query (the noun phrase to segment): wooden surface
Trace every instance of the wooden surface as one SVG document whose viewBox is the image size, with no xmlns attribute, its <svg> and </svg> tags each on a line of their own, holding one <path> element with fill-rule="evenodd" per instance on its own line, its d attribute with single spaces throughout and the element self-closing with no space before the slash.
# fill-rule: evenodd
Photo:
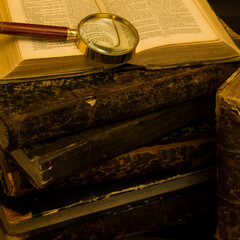
<svg viewBox="0 0 240 240">
<path fill-rule="evenodd" d="M 139 70 L 120 70 L 116 72 L 103 73 L 80 77 L 31 82 L 0 85 L 0 143 L 3 149 L 13 150 L 20 147 L 32 145 L 33 143 L 75 131 L 106 123 L 128 119 L 134 116 L 155 111 L 165 107 L 189 100 L 214 94 L 219 86 L 237 69 L 240 63 L 231 63 L 196 67 L 190 67 L 155 71 Z"/>
</svg>

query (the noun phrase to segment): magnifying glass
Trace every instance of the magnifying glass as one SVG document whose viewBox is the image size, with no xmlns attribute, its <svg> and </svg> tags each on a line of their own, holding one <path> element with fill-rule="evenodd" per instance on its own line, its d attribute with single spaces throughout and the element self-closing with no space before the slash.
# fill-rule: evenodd
<svg viewBox="0 0 240 240">
<path fill-rule="evenodd" d="M 60 40 L 76 40 L 77 46 L 84 55 L 91 59 L 102 63 L 115 64 L 123 63 L 132 58 L 139 40 L 139 36 L 137 31 L 131 23 L 122 17 L 113 14 L 105 13 L 97 13 L 85 17 L 79 24 L 76 30 L 65 27 L 52 26 L 20 23 L 4 22 L 0 22 L 0 34 L 15 35 L 19 36 L 36 37 Z"/>
</svg>

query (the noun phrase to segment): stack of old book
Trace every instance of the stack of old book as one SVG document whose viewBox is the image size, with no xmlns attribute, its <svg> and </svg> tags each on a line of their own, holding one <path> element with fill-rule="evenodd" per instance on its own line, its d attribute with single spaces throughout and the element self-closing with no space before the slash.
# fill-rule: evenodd
<svg viewBox="0 0 240 240">
<path fill-rule="evenodd" d="M 214 111 L 216 89 L 239 67 L 238 62 L 204 66 L 152 71 L 138 69 L 104 73 L 66 79 L 57 79 L 49 81 L 41 81 L 25 82 L 1 85 L 1 156 L 2 184 L 0 217 L 7 234 L 18 236 L 22 239 L 36 239 L 39 233 L 39 239 L 47 238 L 44 234 L 52 234 L 49 239 L 68 237 L 75 240 L 84 235 L 88 240 L 92 235 L 99 239 L 111 238 L 116 235 L 122 235 L 153 230 L 184 222 L 201 214 L 212 214 L 215 209 L 215 189 L 216 185 L 215 172 L 212 167 L 216 166 L 216 151 Z"/>
<path fill-rule="evenodd" d="M 1 36 L 0 41 L 2 48 L 1 62 L 0 109 L 0 147 L 1 185 L 0 200 L 1 239 L 110 239 L 114 238 L 119 239 L 138 233 L 153 231 L 180 224 L 201 216 L 215 216 L 216 204 L 216 173 L 215 95 L 218 89 L 239 67 L 239 50 L 207 3 L 203 1 L 178 1 L 174 6 L 170 0 L 172 12 L 169 16 L 172 24 L 160 31 L 157 27 L 157 22 L 164 21 L 164 16 L 156 12 L 157 21 L 131 18 L 140 33 L 140 43 L 136 55 L 128 65 L 111 67 L 101 66 L 85 59 L 80 53 L 76 53 L 74 43 L 52 42 L 6 36 Z M 59 17 L 58 11 L 64 16 L 83 6 L 70 5 L 69 1 L 45 1 L 35 4 L 30 1 L 14 1 L 8 0 L 0 5 L 3 21 L 33 21 L 46 19 L 54 21 L 54 16 Z M 165 6 L 143 4 L 133 1 L 126 13 L 125 1 L 94 1 L 90 3 L 84 15 L 96 10 L 96 3 L 101 11 L 115 12 L 127 18 L 138 11 L 138 16 L 153 16 L 157 9 L 165 14 L 169 6 Z M 35 18 L 38 12 L 42 13 L 42 18 Z M 148 25 L 144 27 L 140 24 L 151 24 L 151 33 Z M 232 37 L 237 41 L 238 37 L 232 33 Z M 76 60 L 81 62 L 82 66 L 76 64 Z"/>
<path fill-rule="evenodd" d="M 239 67 L 239 63 L 230 63 L 204 66 L 152 71 L 140 69 L 115 71 L 65 79 L 54 79 L 50 81 L 36 81 L 7 84 L 1 85 L 1 153 L 2 187 L 0 216 L 5 229 L 10 235 L 33 234 L 44 232 L 65 226 L 69 226 L 68 230 L 52 233 L 57 237 L 72 234 L 79 236 L 85 235 L 87 240 L 93 234 L 103 239 L 114 235 L 153 230 L 165 225 L 183 222 L 199 214 L 209 213 L 215 209 L 215 172 L 212 167 L 216 166 L 216 148 L 214 110 L 215 104 L 215 94 L 218 87 Z M 138 218 L 139 223 L 128 224 L 127 218 L 132 218 Z M 149 213 L 149 221 L 145 214 Z M 154 219 L 154 213 L 159 216 Z"/>
</svg>

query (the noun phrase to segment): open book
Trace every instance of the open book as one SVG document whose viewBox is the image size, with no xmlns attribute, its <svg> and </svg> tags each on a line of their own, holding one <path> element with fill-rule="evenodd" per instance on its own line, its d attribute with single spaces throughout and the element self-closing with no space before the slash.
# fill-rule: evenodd
<svg viewBox="0 0 240 240">
<path fill-rule="evenodd" d="M 240 51 L 235 45 L 211 8 L 205 0 L 168 0 L 162 1 L 154 0 L 87 0 L 83 1 L 67 0 L 44 0 L 40 1 L 30 0 L 5 0 L 0 2 L 1 21 L 6 21 L 63 26 L 69 27 L 74 29 L 83 17 L 90 14 L 98 12 L 107 12 L 116 14 L 127 19 L 135 26 L 139 33 L 140 37 L 140 41 L 136 50 L 136 54 L 129 63 L 155 69 L 156 68 L 165 68 L 197 64 L 236 61 L 240 59 Z M 1 64 L 0 73 L 0 78 L 24 78 L 40 76 L 59 75 L 78 73 L 89 73 L 113 66 L 99 64 L 86 59 L 77 48 L 74 42 L 68 42 L 48 40 L 30 39 L 22 37 L 0 35 L 0 41 L 1 51 L 0 60 Z"/>
</svg>

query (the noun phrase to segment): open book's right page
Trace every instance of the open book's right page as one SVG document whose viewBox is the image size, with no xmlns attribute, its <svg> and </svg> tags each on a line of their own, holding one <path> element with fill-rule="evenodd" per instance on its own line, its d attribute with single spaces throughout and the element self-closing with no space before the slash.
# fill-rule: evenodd
<svg viewBox="0 0 240 240">
<path fill-rule="evenodd" d="M 192 0 L 123 0 L 119 1 L 113 0 L 99 0 L 99 5 L 102 12 L 110 12 L 122 16 L 131 22 L 138 30 L 140 37 L 140 42 L 137 51 L 140 51 L 159 46 L 160 45 L 192 42 L 204 40 L 213 40 L 217 38 L 215 33 L 197 9 Z"/>
<path fill-rule="evenodd" d="M 219 41 L 220 37 L 219 33 L 215 31 L 211 24 L 207 19 L 205 14 L 199 10 L 203 7 L 194 0 L 118 0 L 96 0 L 101 12 L 110 12 L 122 16 L 128 20 L 137 28 L 140 37 L 140 41 L 136 51 L 138 53 L 147 50 L 152 49 L 152 56 L 146 54 L 145 61 L 152 65 L 155 60 L 159 57 L 154 57 L 155 48 L 163 47 L 166 49 L 160 53 L 163 55 L 162 63 L 171 65 L 175 62 L 168 59 L 173 58 L 187 57 L 185 52 L 183 50 L 186 46 L 190 46 L 192 48 L 193 58 L 198 58 L 199 61 L 205 60 L 204 59 L 200 52 L 199 56 L 194 56 L 194 55 L 198 47 L 193 47 L 205 42 L 210 43 Z M 176 51 L 170 51 L 168 50 L 173 47 L 182 53 L 177 56 Z M 135 63 L 142 61 L 139 57 L 135 59 Z M 193 61 L 194 59 L 188 58 L 189 61 Z M 140 65 L 145 62 L 139 62 Z M 174 56 L 169 56 L 170 53 Z"/>
</svg>

